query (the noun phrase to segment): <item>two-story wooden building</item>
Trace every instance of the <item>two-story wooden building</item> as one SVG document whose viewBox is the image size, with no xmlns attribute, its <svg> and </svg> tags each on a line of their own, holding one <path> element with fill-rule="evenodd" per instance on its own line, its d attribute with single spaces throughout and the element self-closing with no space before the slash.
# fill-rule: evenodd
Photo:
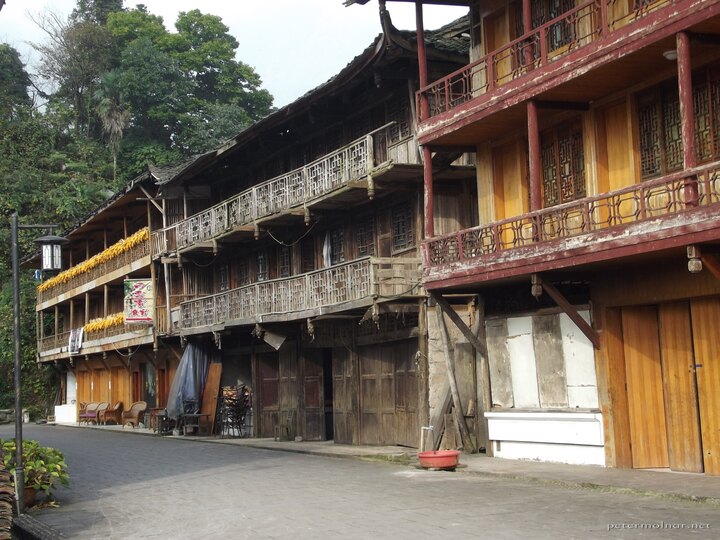
<svg viewBox="0 0 720 540">
<path fill-rule="evenodd" d="M 146 401 L 150 407 L 166 403 L 168 387 L 178 363 L 180 351 L 176 344 L 160 341 L 158 337 L 167 333 L 167 325 L 164 290 L 152 291 L 157 276 L 151 260 L 150 229 L 161 226 L 160 214 L 150 201 L 156 195 L 155 179 L 149 172 L 136 178 L 103 205 L 66 234 L 68 242 L 63 248 L 64 271 L 47 279 L 37 287 L 37 341 L 38 362 L 53 362 L 62 373 L 61 404 L 54 410 L 57 422 L 75 422 L 79 404 L 83 402 L 122 402 L 127 409 L 133 401 Z M 145 295 L 150 299 L 150 310 L 125 318 L 126 282 L 150 287 Z"/>
<path fill-rule="evenodd" d="M 424 80 L 417 96 L 418 138 L 427 155 L 448 148 L 473 148 L 477 155 L 476 199 L 468 202 L 468 211 L 477 212 L 478 225 L 446 233 L 433 229 L 439 183 L 430 169 L 425 174 L 424 284 L 431 295 L 476 294 L 483 300 L 484 310 L 487 378 L 481 382 L 491 450 L 496 456 L 720 474 L 720 231 L 720 2 L 713 0 L 553 0 L 419 1 L 418 20 L 422 23 L 422 4 L 468 5 L 470 17 L 471 57 L 469 64 L 444 77 Z"/>
<path fill-rule="evenodd" d="M 421 284 L 420 252 L 423 166 L 416 139 L 415 93 L 418 88 L 416 40 L 413 33 L 397 31 L 385 14 L 382 34 L 335 77 L 237 135 L 221 148 L 197 158 L 159 184 L 159 198 L 163 200 L 167 226 L 152 233 L 153 258 L 165 268 L 173 330 L 184 341 L 201 343 L 222 362 L 222 385 L 248 384 L 253 389 L 255 435 L 273 437 L 278 426 L 288 426 L 291 436 L 356 444 L 417 444 L 423 404 L 427 418 L 427 377 L 422 375 L 426 363 L 425 294 Z M 446 192 L 446 214 L 455 227 L 474 224 L 469 212 L 459 215 L 460 199 L 475 199 L 472 182 L 474 167 L 454 152 L 434 164 L 436 178 Z M 428 65 L 437 77 L 452 72 L 467 61 L 468 38 L 460 35 L 466 25 L 459 23 L 427 34 Z"/>
</svg>

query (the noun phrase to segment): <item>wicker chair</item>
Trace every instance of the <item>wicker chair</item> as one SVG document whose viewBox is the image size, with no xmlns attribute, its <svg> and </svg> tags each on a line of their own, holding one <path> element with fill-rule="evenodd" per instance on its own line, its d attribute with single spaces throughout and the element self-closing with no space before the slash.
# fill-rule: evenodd
<svg viewBox="0 0 720 540">
<path fill-rule="evenodd" d="M 124 425 L 129 424 L 136 428 L 144 419 L 144 414 L 147 409 L 147 403 L 143 401 L 134 402 L 128 410 L 122 413 L 122 420 Z"/>
<path fill-rule="evenodd" d="M 117 401 L 112 408 L 108 408 L 100 414 L 99 420 L 103 425 L 107 425 L 109 421 L 118 425 L 122 422 L 123 405 L 122 401 Z"/>
<path fill-rule="evenodd" d="M 88 402 L 90 403 L 81 404 L 80 410 L 78 414 L 78 424 L 87 423 L 97 420 L 97 410 L 99 403 L 97 402 Z"/>
</svg>

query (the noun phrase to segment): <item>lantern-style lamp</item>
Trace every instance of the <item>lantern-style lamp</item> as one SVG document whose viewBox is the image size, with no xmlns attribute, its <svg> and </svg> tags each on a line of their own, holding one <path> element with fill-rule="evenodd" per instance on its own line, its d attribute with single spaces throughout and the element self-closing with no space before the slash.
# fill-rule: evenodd
<svg viewBox="0 0 720 540">
<path fill-rule="evenodd" d="M 36 238 L 35 242 L 39 244 L 41 248 L 41 270 L 44 272 L 54 272 L 62 269 L 62 244 L 67 243 L 67 239 L 59 236 L 51 235 Z"/>
</svg>

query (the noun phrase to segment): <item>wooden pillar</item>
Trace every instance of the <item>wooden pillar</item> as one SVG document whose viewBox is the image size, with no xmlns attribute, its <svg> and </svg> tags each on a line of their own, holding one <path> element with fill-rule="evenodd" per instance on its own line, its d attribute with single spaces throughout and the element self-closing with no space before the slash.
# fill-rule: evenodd
<svg viewBox="0 0 720 540">
<path fill-rule="evenodd" d="M 74 329 L 74 309 L 75 301 L 71 299 L 69 303 L 70 311 L 69 315 L 70 321 L 69 328 L 70 330 Z"/>
<path fill-rule="evenodd" d="M 422 146 L 423 158 L 424 186 L 424 202 L 425 238 L 428 239 L 434 237 L 434 225 L 433 202 L 433 186 L 432 163 L 432 155 L 430 149 L 426 146 Z"/>
<path fill-rule="evenodd" d="M 683 142 L 683 164 L 685 169 L 696 167 L 695 130 L 693 100 L 692 75 L 690 48 L 690 38 L 687 32 L 679 32 L 676 37 L 678 72 L 678 78 L 680 113 L 681 126 Z"/>
<path fill-rule="evenodd" d="M 430 426 L 429 397 L 429 366 L 428 319 L 427 300 L 422 298 L 419 302 L 418 331 L 418 349 L 419 353 L 418 364 L 418 413 L 420 426 Z"/>
<path fill-rule="evenodd" d="M 59 331 L 59 305 L 56 305 L 54 309 L 54 334 L 57 340 L 57 338 Z"/>
<path fill-rule="evenodd" d="M 418 57 L 419 85 L 421 91 L 428 85 L 428 78 L 427 59 L 424 38 L 423 6 L 421 0 L 416 0 L 415 4 L 416 10 L 416 34 Z M 429 116 L 429 103 L 426 95 L 421 94 L 420 101 L 420 120 L 426 120 Z"/>
<path fill-rule="evenodd" d="M 531 4 L 531 0 L 523 0 L 522 4 L 523 14 L 523 30 L 526 34 L 532 31 L 532 14 L 531 10 L 532 8 Z"/>
<path fill-rule="evenodd" d="M 85 297 L 84 316 L 84 321 L 83 325 L 87 324 L 89 322 L 90 318 L 90 296 L 89 292 L 86 292 L 84 296 Z"/>
<path fill-rule="evenodd" d="M 103 316 L 106 317 L 110 314 L 108 312 L 109 310 L 109 287 L 106 283 L 103 287 Z"/>
<path fill-rule="evenodd" d="M 542 209 L 542 168 L 540 138 L 538 120 L 537 105 L 535 101 L 529 100 L 527 103 L 527 113 L 528 133 L 529 155 L 530 211 L 536 211 Z"/>
</svg>

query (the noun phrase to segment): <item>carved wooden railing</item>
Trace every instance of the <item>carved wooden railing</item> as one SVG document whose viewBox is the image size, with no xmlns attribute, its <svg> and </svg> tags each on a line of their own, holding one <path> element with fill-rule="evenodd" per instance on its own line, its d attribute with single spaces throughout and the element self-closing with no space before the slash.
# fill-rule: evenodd
<svg viewBox="0 0 720 540">
<path fill-rule="evenodd" d="M 96 280 L 100 279 L 114 271 L 129 265 L 141 259 L 150 255 L 150 241 L 146 239 L 129 249 L 92 268 L 86 272 L 77 275 L 46 290 L 38 290 L 37 295 L 37 302 L 42 303 L 53 299 L 62 294 Z"/>
<path fill-rule="evenodd" d="M 38 340 L 37 348 L 39 353 L 45 352 L 62 347 L 67 347 L 69 343 L 70 332 L 64 332 L 59 334 L 51 336 L 47 336 Z"/>
<path fill-rule="evenodd" d="M 629 9 L 625 0 L 589 0 L 538 27 L 472 63 L 419 90 L 417 94 L 417 112 L 422 112 L 421 99 L 427 98 L 431 117 L 448 111 L 479 96 L 492 92 L 498 87 L 557 61 L 573 51 L 611 33 L 615 30 L 643 17 L 648 13 L 679 0 L 636 0 Z"/>
<path fill-rule="evenodd" d="M 720 161 L 715 163 L 627 187 L 619 190 L 586 198 L 485 225 L 426 240 L 423 245 L 426 266 L 435 266 L 490 257 L 515 249 L 551 241 L 572 238 L 580 235 L 641 222 L 664 216 L 672 216 L 698 208 L 720 203 Z"/>
<path fill-rule="evenodd" d="M 369 177 L 375 165 L 374 153 L 379 141 L 386 145 L 387 138 L 384 133 L 393 122 L 377 129 L 331 153 L 290 172 L 256 185 L 201 212 L 168 227 L 153 232 L 153 256 L 155 257 L 188 247 L 198 242 L 210 241 L 230 232 L 236 227 L 253 225 L 255 221 L 279 212 L 299 208 L 353 182 Z M 386 149 L 379 153 L 386 156 Z M 371 183 L 367 190 L 373 190 Z M 384 135 L 376 140 L 379 133 Z"/>
<path fill-rule="evenodd" d="M 180 325 L 184 329 L 221 325 L 231 321 L 255 321 L 262 315 L 277 314 L 287 314 L 290 320 L 294 312 L 307 316 L 306 311 L 366 299 L 380 299 L 398 296 L 419 294 L 421 274 L 420 260 L 415 258 L 373 258 L 367 257 L 320 270 L 287 278 L 256 283 L 182 303 Z"/>
</svg>

